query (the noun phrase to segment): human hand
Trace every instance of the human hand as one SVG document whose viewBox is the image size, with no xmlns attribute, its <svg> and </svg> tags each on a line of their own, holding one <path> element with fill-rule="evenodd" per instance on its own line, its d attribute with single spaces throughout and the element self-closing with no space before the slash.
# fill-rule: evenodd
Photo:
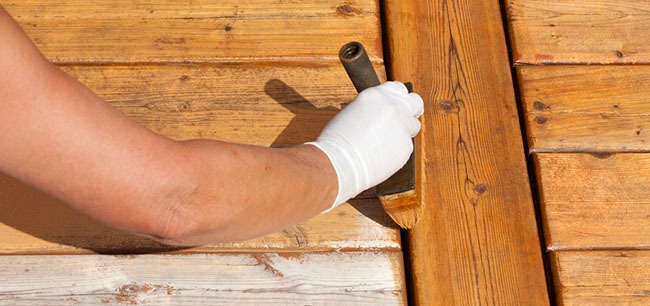
<svg viewBox="0 0 650 306">
<path fill-rule="evenodd" d="M 387 82 L 381 85 L 369 88 L 361 92 L 350 105 L 346 107 L 328 123 L 316 141 L 308 143 L 319 148 L 328 156 L 337 174 L 339 187 L 337 197 L 330 210 L 365 190 L 386 180 L 406 163 L 413 150 L 412 138 L 419 132 L 421 126 L 418 117 L 423 114 L 423 100 L 417 93 L 409 93 L 405 85 L 399 82 Z"/>
</svg>

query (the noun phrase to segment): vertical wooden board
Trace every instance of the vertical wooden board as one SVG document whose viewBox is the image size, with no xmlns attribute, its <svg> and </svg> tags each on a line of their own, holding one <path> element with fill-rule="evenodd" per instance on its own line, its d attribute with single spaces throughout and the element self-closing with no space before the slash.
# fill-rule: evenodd
<svg viewBox="0 0 650 306">
<path fill-rule="evenodd" d="M 634 151 L 650 151 L 650 104 L 650 67 L 637 65 L 635 66 L 522 66 L 517 68 L 525 114 L 530 151 L 535 152 L 580 151 L 600 151 L 611 152 Z"/>
<path fill-rule="evenodd" d="M 404 305 L 405 295 L 400 252 L 364 252 L 334 253 L 271 253 L 115 256 L 86 255 L 78 256 L 0 256 L 0 305 L 144 305 L 148 304 L 159 305 Z"/>
<path fill-rule="evenodd" d="M 418 181 L 421 191 L 425 214 L 408 234 L 408 242 L 413 286 L 412 299 L 418 305 L 545 305 L 549 303 L 532 199 L 529 182 L 500 11 L 499 1 L 387 1 L 385 3 L 387 19 L 391 78 L 413 82 L 415 90 L 423 96 L 426 105 L 419 145 L 421 175 Z"/>
<path fill-rule="evenodd" d="M 78 0 L 57 2 L 38 0 L 3 1 L 3 5 L 19 22 L 48 58 L 59 63 L 166 62 L 189 62 L 247 60 L 285 61 L 289 59 L 328 59 L 335 62 L 339 47 L 348 41 L 358 40 L 366 44 L 373 59 L 378 62 L 382 60 L 380 25 L 377 1 L 347 2 L 328 0 L 290 1 L 262 0 L 248 2 L 235 0 L 219 1 L 184 1 L 176 0 L 154 1 L 84 1 Z"/>
<path fill-rule="evenodd" d="M 514 63 L 519 64 L 597 64 L 650 63 L 650 48 L 647 43 L 650 38 L 650 3 L 644 0 L 592 0 L 574 1 L 570 0 L 550 1 L 528 0 L 507 0 L 508 19 L 513 45 Z"/>
<path fill-rule="evenodd" d="M 577 154 L 541 153 L 534 156 L 537 170 L 540 199 L 546 232 L 547 246 L 549 250 L 581 249 L 638 248 L 650 248 L 650 167 L 650 154 Z"/>
<path fill-rule="evenodd" d="M 650 251 L 634 251 L 612 250 L 610 251 L 560 251 L 551 253 L 553 269 L 559 304 L 568 306 L 573 305 L 650 305 L 650 272 Z"/>
</svg>

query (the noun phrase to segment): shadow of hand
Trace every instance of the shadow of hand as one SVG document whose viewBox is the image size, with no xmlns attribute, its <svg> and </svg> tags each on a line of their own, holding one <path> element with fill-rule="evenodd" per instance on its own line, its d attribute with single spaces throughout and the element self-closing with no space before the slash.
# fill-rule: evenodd
<svg viewBox="0 0 650 306">
<path fill-rule="evenodd" d="M 294 114 L 294 117 L 274 141 L 271 146 L 274 147 L 285 147 L 315 140 L 325 126 L 338 111 L 338 108 L 331 106 L 318 108 L 291 87 L 279 79 L 271 79 L 265 85 L 265 92 L 279 104 Z"/>
</svg>

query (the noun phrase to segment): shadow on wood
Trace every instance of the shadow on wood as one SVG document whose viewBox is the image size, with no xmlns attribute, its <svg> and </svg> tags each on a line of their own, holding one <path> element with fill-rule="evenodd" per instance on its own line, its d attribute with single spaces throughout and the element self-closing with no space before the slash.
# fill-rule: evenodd
<svg viewBox="0 0 650 306">
<path fill-rule="evenodd" d="M 284 130 L 280 133 L 271 146 L 274 147 L 285 147 L 302 143 L 316 140 L 318 134 L 325 126 L 329 120 L 325 121 L 315 121 L 313 116 L 325 113 L 331 113 L 337 110 L 337 107 L 330 106 L 322 108 L 318 108 L 310 102 L 299 93 L 283 81 L 278 79 L 272 79 L 265 83 L 265 92 L 279 104 L 295 115 L 293 119 L 289 122 Z M 318 124 L 318 126 L 313 125 Z"/>
</svg>

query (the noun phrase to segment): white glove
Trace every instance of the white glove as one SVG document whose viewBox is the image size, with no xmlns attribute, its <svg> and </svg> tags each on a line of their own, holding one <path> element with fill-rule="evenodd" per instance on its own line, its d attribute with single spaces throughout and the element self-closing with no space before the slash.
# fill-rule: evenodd
<svg viewBox="0 0 650 306">
<path fill-rule="evenodd" d="M 401 168 L 407 161 L 413 150 L 412 138 L 419 132 L 421 125 L 417 118 L 423 114 L 423 100 L 417 93 L 409 93 L 405 85 L 399 82 L 388 82 L 381 85 L 364 90 L 354 100 L 329 122 L 315 142 L 308 143 L 317 147 L 328 156 L 336 172 L 338 179 L 338 194 L 336 200 L 328 211 L 354 197 L 363 191 L 384 181 Z"/>
</svg>

